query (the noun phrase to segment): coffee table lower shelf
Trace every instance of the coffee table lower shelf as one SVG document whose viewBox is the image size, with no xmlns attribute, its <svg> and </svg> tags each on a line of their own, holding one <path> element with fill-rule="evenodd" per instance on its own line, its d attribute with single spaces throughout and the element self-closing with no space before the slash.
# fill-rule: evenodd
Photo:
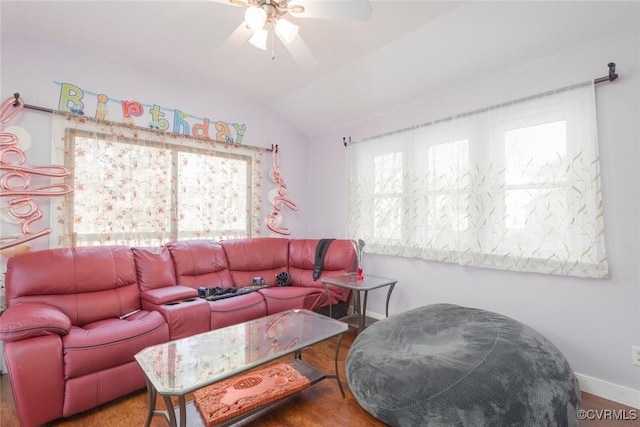
<svg viewBox="0 0 640 427">
<path fill-rule="evenodd" d="M 308 379 L 311 385 L 312 385 L 326 378 L 336 378 L 342 392 L 342 387 L 339 380 L 336 375 L 331 374 L 327 374 L 299 359 L 295 359 L 285 363 Z M 266 410 L 286 400 L 299 393 L 304 390 L 298 391 L 274 400 L 268 401 L 258 407 L 242 413 L 221 423 L 215 424 L 216 427 L 222 427 L 229 426 L 262 411 Z M 200 411 L 196 406 L 194 401 L 190 401 L 186 403 L 187 427 L 206 427 L 206 424 L 201 415 Z M 176 416 L 177 425 L 180 425 L 180 413 L 179 406 L 174 406 L 173 410 Z M 156 410 L 153 415 L 162 415 L 169 421 L 168 411 L 160 411 Z"/>
</svg>

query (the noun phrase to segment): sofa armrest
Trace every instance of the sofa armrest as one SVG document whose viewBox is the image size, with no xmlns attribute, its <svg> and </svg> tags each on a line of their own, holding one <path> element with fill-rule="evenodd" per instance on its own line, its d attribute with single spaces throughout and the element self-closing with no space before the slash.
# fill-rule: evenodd
<svg viewBox="0 0 640 427">
<path fill-rule="evenodd" d="M 141 299 L 155 305 L 160 305 L 172 302 L 198 297 L 198 290 L 186 286 L 176 285 L 174 286 L 170 286 L 148 290 L 141 292 Z"/>
<path fill-rule="evenodd" d="M 68 316 L 58 309 L 48 304 L 31 302 L 25 302 L 8 308 L 0 317 L 0 340 L 8 342 L 16 341 L 39 336 L 50 335 L 58 335 L 62 336 L 67 334 L 71 327 L 71 322 Z"/>
</svg>

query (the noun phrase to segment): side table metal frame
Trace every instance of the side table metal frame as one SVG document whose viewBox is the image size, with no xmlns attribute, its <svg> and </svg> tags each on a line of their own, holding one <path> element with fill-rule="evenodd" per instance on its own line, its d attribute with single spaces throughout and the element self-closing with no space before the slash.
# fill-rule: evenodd
<svg viewBox="0 0 640 427">
<path fill-rule="evenodd" d="M 330 298 L 330 293 L 328 285 L 336 286 L 352 290 L 355 294 L 354 299 L 354 313 L 358 318 L 358 333 L 366 328 L 366 311 L 368 295 L 369 291 L 383 287 L 388 286 L 385 308 L 385 316 L 389 317 L 389 305 L 390 297 L 398 280 L 384 278 L 377 276 L 369 276 L 382 280 L 382 283 L 376 284 L 375 286 L 363 287 L 364 282 L 366 278 L 362 280 L 357 280 L 354 272 L 353 274 L 329 277 L 321 279 L 324 288 L 328 298 Z M 329 317 L 332 317 L 332 308 L 330 304 L 329 309 Z M 361 293 L 364 294 L 362 298 Z"/>
</svg>

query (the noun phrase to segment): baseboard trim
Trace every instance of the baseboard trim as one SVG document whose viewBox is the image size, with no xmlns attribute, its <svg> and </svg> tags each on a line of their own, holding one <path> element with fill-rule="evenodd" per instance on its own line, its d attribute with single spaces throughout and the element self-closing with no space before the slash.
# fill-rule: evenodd
<svg viewBox="0 0 640 427">
<path fill-rule="evenodd" d="M 580 390 L 621 404 L 640 409 L 640 390 L 637 390 L 619 385 L 581 374 L 574 373 L 579 382 Z M 384 314 L 367 311 L 367 316 L 380 320 L 385 317 Z"/>
<path fill-rule="evenodd" d="M 576 376 L 579 382 L 580 390 L 615 402 L 635 408 L 640 408 L 640 390 L 637 390 L 619 385 L 581 374 L 575 373 Z"/>
<path fill-rule="evenodd" d="M 369 317 L 373 318 L 377 320 L 380 320 L 386 317 L 385 315 L 380 313 L 369 311 L 368 310 L 366 314 L 368 318 Z"/>
</svg>

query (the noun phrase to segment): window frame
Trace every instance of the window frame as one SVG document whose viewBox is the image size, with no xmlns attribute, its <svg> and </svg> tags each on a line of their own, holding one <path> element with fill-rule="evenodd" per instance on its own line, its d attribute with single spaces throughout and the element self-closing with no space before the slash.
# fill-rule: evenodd
<svg viewBox="0 0 640 427">
<path fill-rule="evenodd" d="M 489 126 L 491 130 L 491 151 L 490 158 L 492 163 L 502 165 L 505 169 L 505 174 L 503 184 L 504 189 L 500 195 L 500 199 L 495 203 L 494 207 L 499 210 L 501 218 L 506 215 L 506 193 L 510 191 L 530 189 L 543 190 L 564 190 L 570 185 L 565 176 L 563 180 L 547 183 L 507 184 L 506 171 L 507 166 L 506 151 L 506 132 L 562 121 L 565 122 L 566 135 L 565 148 L 566 156 L 576 150 L 575 122 L 579 120 L 575 105 L 558 103 L 554 108 L 540 112 L 521 111 L 517 108 L 510 117 L 490 122 Z M 576 247 L 579 237 L 574 233 L 569 233 L 564 236 L 567 241 L 569 247 Z M 499 245 L 503 254 L 520 248 L 513 246 L 506 242 Z M 544 249 L 536 259 L 541 263 L 550 253 Z M 503 220 L 501 233 L 506 234 L 509 228 Z M 525 249 L 536 250 L 535 244 Z"/>
<path fill-rule="evenodd" d="M 227 238 L 235 238 L 251 236 L 255 232 L 252 219 L 249 210 L 252 205 L 252 169 L 251 164 L 253 160 L 249 155 L 222 151 L 213 147 L 209 149 L 151 140 L 143 137 L 135 138 L 124 136 L 118 136 L 117 140 L 105 133 L 68 127 L 65 131 L 65 164 L 74 172 L 67 179 L 72 186 L 75 182 L 75 172 L 77 161 L 75 153 L 78 140 L 84 138 L 143 147 L 150 147 L 167 150 L 171 158 L 171 170 L 169 174 L 170 183 L 169 230 L 164 232 L 154 231 L 138 231 L 134 233 L 137 238 L 131 238 L 132 233 L 122 232 L 108 232 L 78 233 L 75 226 L 76 210 L 76 191 L 68 195 L 70 203 L 65 203 L 65 218 L 72 218 L 71 223 L 70 237 L 72 246 L 84 245 L 105 244 L 105 237 L 111 236 L 108 244 L 123 244 L 131 246 L 136 246 L 135 242 L 139 240 L 150 241 L 161 245 L 170 241 L 201 238 L 220 240 Z M 204 237 L 198 236 L 199 230 L 180 230 L 178 214 L 180 199 L 178 188 L 180 169 L 180 153 L 220 157 L 245 162 L 245 202 L 247 206 L 245 220 L 246 228 L 242 230 L 219 229 L 211 230 L 209 235 Z"/>
</svg>

